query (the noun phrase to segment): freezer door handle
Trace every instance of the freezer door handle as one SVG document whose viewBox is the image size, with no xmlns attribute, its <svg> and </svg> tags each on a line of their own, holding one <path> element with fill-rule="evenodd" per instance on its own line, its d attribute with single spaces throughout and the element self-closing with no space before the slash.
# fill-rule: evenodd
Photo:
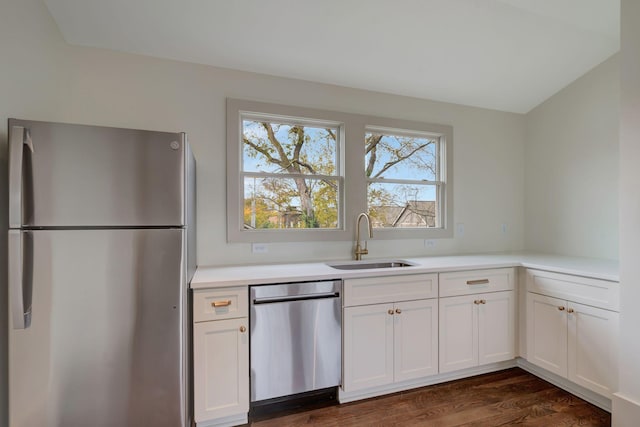
<svg viewBox="0 0 640 427">
<path fill-rule="evenodd" d="M 22 188 L 23 158 L 24 146 L 26 145 L 30 152 L 34 151 L 32 142 L 29 130 L 21 126 L 12 126 L 10 131 L 9 150 L 9 228 L 16 228 L 20 227 L 22 222 Z"/>
<path fill-rule="evenodd" d="M 8 279 L 11 297 L 10 303 L 14 329 L 25 329 L 30 326 L 31 316 L 31 303 L 30 286 L 25 286 L 25 279 L 30 279 L 24 275 L 25 260 L 31 262 L 31 253 L 32 246 L 29 241 L 23 248 L 24 239 L 22 235 L 28 233 L 17 230 L 9 230 L 8 235 Z M 25 255 L 25 248 L 29 253 Z"/>
</svg>

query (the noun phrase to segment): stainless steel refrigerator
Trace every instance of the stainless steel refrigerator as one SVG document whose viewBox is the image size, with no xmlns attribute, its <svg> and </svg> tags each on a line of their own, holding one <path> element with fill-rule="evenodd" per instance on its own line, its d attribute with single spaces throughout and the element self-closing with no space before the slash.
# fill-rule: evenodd
<svg viewBox="0 0 640 427">
<path fill-rule="evenodd" d="M 186 426 L 190 424 L 188 286 L 195 269 L 195 162 L 184 134 L 51 123 L 9 119 L 9 219 L 8 246 L 10 323 L 9 340 L 9 422 L 11 427 L 162 426 Z"/>
</svg>

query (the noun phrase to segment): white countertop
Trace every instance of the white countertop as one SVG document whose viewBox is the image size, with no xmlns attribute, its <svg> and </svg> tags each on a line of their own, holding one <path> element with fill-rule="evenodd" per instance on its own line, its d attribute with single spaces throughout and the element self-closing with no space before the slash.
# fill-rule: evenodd
<svg viewBox="0 0 640 427">
<path fill-rule="evenodd" d="M 191 289 L 199 289 L 285 282 L 350 278 L 440 272 L 490 268 L 513 267 L 518 266 L 613 281 L 619 281 L 618 261 L 528 253 L 518 253 L 514 254 L 491 254 L 425 257 L 415 258 L 403 257 L 397 258 L 416 265 L 400 268 L 349 270 L 341 270 L 330 267 L 324 262 L 308 263 L 226 266 L 199 266 L 191 282 Z M 357 261 L 329 261 L 333 263 L 348 263 Z M 375 261 L 372 257 L 364 261 Z"/>
</svg>

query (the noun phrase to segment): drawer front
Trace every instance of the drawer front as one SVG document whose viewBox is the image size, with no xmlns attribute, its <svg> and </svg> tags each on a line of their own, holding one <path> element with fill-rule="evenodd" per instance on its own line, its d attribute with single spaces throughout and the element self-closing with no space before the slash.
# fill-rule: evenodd
<svg viewBox="0 0 640 427">
<path fill-rule="evenodd" d="M 193 295 L 193 318 L 195 322 L 236 318 L 244 317 L 248 317 L 248 288 L 243 286 L 237 287 L 221 288 L 213 290 L 209 289 L 201 290 L 194 290 Z"/>
<path fill-rule="evenodd" d="M 344 306 L 354 306 L 431 298 L 436 298 L 438 294 L 438 278 L 437 274 L 419 274 L 415 275 L 391 276 L 371 278 L 344 279 Z"/>
<path fill-rule="evenodd" d="M 619 291 L 619 283 L 615 282 L 570 275 L 531 269 L 527 269 L 526 275 L 527 291 L 546 295 L 592 306 L 606 309 L 614 311 L 619 311 L 620 300 Z"/>
<path fill-rule="evenodd" d="M 466 271 L 445 273 L 439 274 L 439 293 L 440 297 L 456 296 L 498 291 L 513 290 L 515 278 L 513 268 L 503 268 L 499 269 L 473 270 Z"/>
</svg>

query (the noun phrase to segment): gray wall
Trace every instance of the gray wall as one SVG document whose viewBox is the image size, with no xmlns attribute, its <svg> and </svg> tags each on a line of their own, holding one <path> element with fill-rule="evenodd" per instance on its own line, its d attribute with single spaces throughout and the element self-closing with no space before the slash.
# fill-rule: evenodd
<svg viewBox="0 0 640 427">
<path fill-rule="evenodd" d="M 619 77 L 619 57 L 615 55 L 586 74 L 526 114 L 525 177 L 525 247 L 529 250 L 569 255 L 614 259 L 618 258 L 618 224 L 619 104 L 620 100 Z"/>
<path fill-rule="evenodd" d="M 621 306 L 620 329 L 620 343 L 619 392 L 613 398 L 613 426 L 618 427 L 632 427 L 638 425 L 640 417 L 640 344 L 638 329 L 640 322 L 640 311 L 637 306 L 640 299 L 640 192 L 638 188 L 640 181 L 640 54 L 640 3 L 636 0 L 622 0 L 621 45 L 621 75 L 620 158 L 620 252 Z"/>
</svg>

